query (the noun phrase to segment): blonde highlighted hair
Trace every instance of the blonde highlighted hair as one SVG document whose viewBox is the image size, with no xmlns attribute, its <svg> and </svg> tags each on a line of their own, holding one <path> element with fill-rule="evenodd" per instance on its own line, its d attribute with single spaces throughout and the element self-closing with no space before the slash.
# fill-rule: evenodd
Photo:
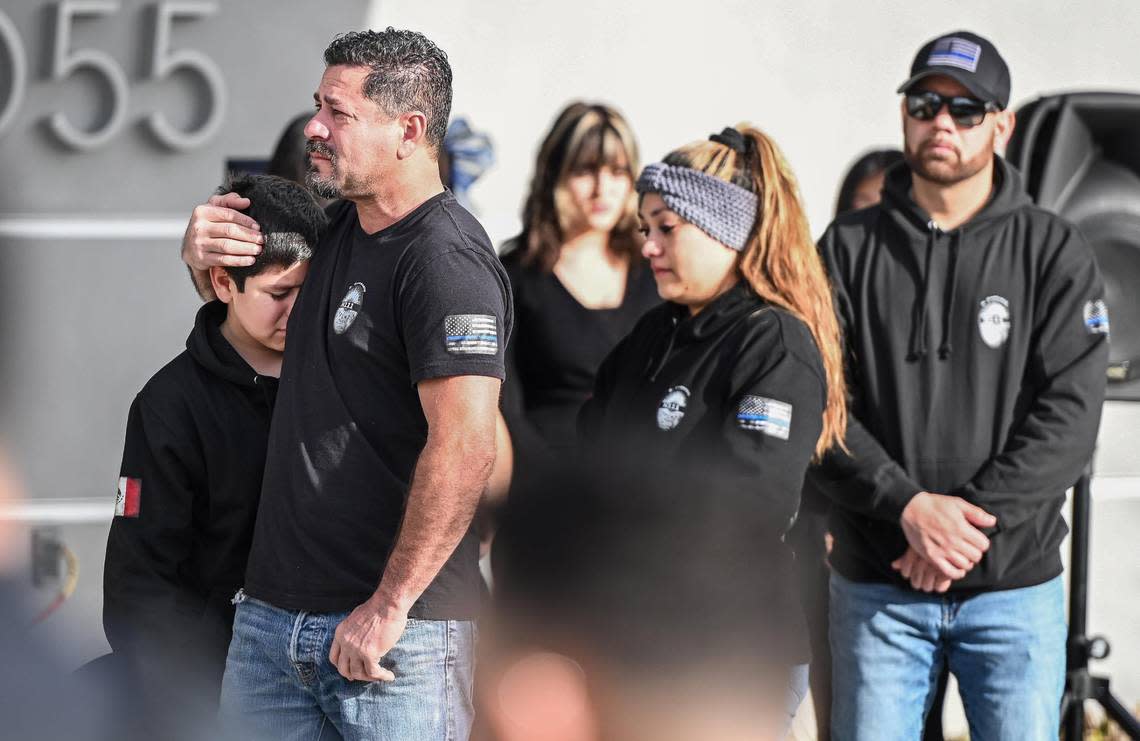
<svg viewBox="0 0 1140 741">
<path fill-rule="evenodd" d="M 630 192 L 620 217 L 610 234 L 610 249 L 635 261 L 639 260 L 642 240 L 638 231 L 637 198 L 632 183 L 639 170 L 637 144 L 629 125 L 618 111 L 606 105 L 575 102 L 563 109 L 540 147 L 530 188 L 524 207 L 523 232 L 520 238 L 524 264 L 536 264 L 544 270 L 552 270 L 567 237 L 572 213 L 565 180 L 574 172 L 585 170 L 596 171 L 605 166 L 628 169 L 631 181 Z"/>
<path fill-rule="evenodd" d="M 794 175 L 776 144 L 763 132 L 743 122 L 736 127 L 745 140 L 744 152 L 717 141 L 706 140 L 692 143 L 673 152 L 664 159 L 666 164 L 692 168 L 747 189 L 758 196 L 759 204 L 756 224 L 740 259 L 739 270 L 743 278 L 761 298 L 790 312 L 808 326 L 821 355 L 827 383 L 827 400 L 823 416 L 823 427 L 815 449 L 817 459 L 834 444 L 842 446 L 847 424 L 846 390 L 840 330 L 834 306 L 830 281 L 810 232 Z"/>
</svg>

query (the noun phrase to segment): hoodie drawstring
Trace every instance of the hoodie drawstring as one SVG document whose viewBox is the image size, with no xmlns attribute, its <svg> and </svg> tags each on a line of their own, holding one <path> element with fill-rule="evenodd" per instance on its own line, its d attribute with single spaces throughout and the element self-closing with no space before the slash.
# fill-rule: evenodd
<svg viewBox="0 0 1140 741">
<path fill-rule="evenodd" d="M 914 361 L 921 359 L 927 354 L 927 335 L 926 328 L 927 306 L 929 295 L 929 281 L 933 257 L 934 247 L 939 228 L 933 220 L 927 223 L 928 233 L 926 257 L 922 272 L 921 290 L 916 299 L 916 305 L 912 314 L 914 318 L 910 338 L 908 359 Z"/>
<path fill-rule="evenodd" d="M 942 319 L 942 338 L 939 350 L 939 359 L 946 359 L 952 354 L 951 327 L 958 274 L 958 262 L 961 232 L 960 230 L 956 230 L 951 237 L 949 263 L 948 289 L 943 298 L 944 311 Z"/>
<path fill-rule="evenodd" d="M 915 361 L 925 358 L 928 350 L 926 321 L 930 287 L 930 279 L 935 243 L 941 230 L 933 220 L 927 223 L 928 233 L 925 264 L 923 268 L 920 292 L 913 312 L 914 320 L 910 338 L 908 360 Z M 938 353 L 939 359 L 946 359 L 952 355 L 953 349 L 951 337 L 953 313 L 958 276 L 958 268 L 961 237 L 961 230 L 956 230 L 950 234 L 948 262 L 948 271 L 943 298 L 943 309 L 941 319 L 941 337 Z"/>
</svg>

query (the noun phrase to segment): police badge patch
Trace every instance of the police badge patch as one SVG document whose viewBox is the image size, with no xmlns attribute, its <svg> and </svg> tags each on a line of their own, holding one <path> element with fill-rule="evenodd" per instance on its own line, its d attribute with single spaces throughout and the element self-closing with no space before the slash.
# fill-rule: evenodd
<svg viewBox="0 0 1140 741">
<path fill-rule="evenodd" d="M 1000 296 L 995 295 L 987 297 L 980 302 L 980 309 L 978 315 L 978 329 L 982 340 L 988 347 L 996 349 L 1000 347 L 1007 341 L 1011 326 L 1011 319 L 1008 301 Z"/>
<path fill-rule="evenodd" d="M 656 414 L 656 419 L 659 429 L 666 431 L 676 428 L 680 423 L 685 413 L 690 392 L 685 386 L 676 386 L 670 388 L 659 404 Z"/>
<path fill-rule="evenodd" d="M 336 334 L 343 334 L 352 324 L 356 318 L 361 308 L 366 290 L 364 283 L 356 282 L 351 285 L 335 314 L 333 321 L 333 329 Z"/>
</svg>

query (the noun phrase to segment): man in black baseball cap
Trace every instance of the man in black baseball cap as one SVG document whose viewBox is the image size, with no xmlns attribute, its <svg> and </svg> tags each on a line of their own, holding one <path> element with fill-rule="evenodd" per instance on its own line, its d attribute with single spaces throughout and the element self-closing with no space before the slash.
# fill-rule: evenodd
<svg viewBox="0 0 1140 741">
<path fill-rule="evenodd" d="M 1059 547 L 1067 529 L 1061 516 L 1065 493 L 1092 453 L 1105 385 L 1107 326 L 1102 320 L 1103 284 L 1090 249 L 1074 226 L 1031 204 L 1017 171 L 996 154 L 1014 127 L 1008 67 L 991 43 L 976 34 L 960 31 L 938 37 L 920 48 L 901 91 L 905 162 L 887 171 L 880 205 L 838 217 L 819 245 L 832 278 L 846 343 L 852 401 L 845 450 L 835 449 L 812 475 L 833 500 L 829 635 L 833 653 L 833 737 L 858 740 L 918 738 L 943 665 L 957 677 L 972 737 L 991 740 L 1056 739 L 1065 669 L 1064 591 Z"/>
</svg>

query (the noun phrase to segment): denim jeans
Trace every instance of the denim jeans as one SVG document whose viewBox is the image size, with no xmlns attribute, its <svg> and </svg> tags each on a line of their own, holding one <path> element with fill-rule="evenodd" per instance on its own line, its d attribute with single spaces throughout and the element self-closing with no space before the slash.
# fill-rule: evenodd
<svg viewBox="0 0 1140 741">
<path fill-rule="evenodd" d="M 832 738 L 836 741 L 911 741 L 921 738 L 924 718 L 932 703 L 937 677 L 945 661 L 957 679 L 972 739 L 989 741 L 1058 739 L 1060 703 L 1066 671 L 1066 628 L 1062 576 L 1032 587 L 986 592 L 967 597 L 928 594 L 883 583 L 856 583 L 832 572 L 830 584 L 830 640 L 833 656 Z"/>
<path fill-rule="evenodd" d="M 240 593 L 222 688 L 221 717 L 227 730 L 241 738 L 307 741 L 382 739 L 394 741 L 466 741 L 473 718 L 472 683 L 476 629 L 472 622 L 409 619 L 402 637 L 381 663 L 396 674 L 395 682 L 347 681 L 327 659 L 336 627 L 349 613 L 309 613 L 281 609 Z"/>
</svg>

